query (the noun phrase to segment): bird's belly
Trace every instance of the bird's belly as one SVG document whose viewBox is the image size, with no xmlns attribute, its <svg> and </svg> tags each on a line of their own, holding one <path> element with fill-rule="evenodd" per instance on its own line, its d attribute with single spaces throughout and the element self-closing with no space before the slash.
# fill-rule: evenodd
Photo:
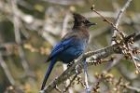
<svg viewBox="0 0 140 93">
<path fill-rule="evenodd" d="M 60 61 L 63 61 L 63 63 L 69 63 L 80 56 L 84 51 L 85 49 L 85 47 L 80 45 L 81 46 L 77 45 L 78 46 L 74 45 L 76 46 L 71 47 L 64 51 L 65 52 L 60 53 L 59 58 Z"/>
</svg>

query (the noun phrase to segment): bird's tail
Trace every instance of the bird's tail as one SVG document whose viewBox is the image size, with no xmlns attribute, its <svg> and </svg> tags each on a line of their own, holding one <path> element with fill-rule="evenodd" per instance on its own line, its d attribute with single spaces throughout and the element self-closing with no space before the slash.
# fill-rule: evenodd
<svg viewBox="0 0 140 93">
<path fill-rule="evenodd" d="M 45 86 L 51 72 L 56 62 L 56 59 L 52 59 L 52 60 L 49 65 L 48 69 L 44 78 L 41 88 L 41 90 L 43 90 Z"/>
</svg>

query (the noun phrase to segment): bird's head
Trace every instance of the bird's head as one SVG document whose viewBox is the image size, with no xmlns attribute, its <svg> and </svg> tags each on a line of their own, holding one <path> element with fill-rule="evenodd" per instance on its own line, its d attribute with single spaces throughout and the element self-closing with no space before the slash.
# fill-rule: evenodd
<svg viewBox="0 0 140 93">
<path fill-rule="evenodd" d="M 93 25 L 96 25 L 96 23 L 93 23 L 91 22 L 83 16 L 79 14 L 75 13 L 73 13 L 74 21 L 74 27 L 89 27 Z"/>
</svg>

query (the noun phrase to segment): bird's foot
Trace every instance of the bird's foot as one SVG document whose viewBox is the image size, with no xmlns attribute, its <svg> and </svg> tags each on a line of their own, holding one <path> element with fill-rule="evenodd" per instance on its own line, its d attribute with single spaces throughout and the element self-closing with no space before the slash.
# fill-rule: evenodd
<svg viewBox="0 0 140 93">
<path fill-rule="evenodd" d="M 68 68 L 74 64 L 74 61 L 73 61 L 69 63 L 67 65 Z"/>
</svg>

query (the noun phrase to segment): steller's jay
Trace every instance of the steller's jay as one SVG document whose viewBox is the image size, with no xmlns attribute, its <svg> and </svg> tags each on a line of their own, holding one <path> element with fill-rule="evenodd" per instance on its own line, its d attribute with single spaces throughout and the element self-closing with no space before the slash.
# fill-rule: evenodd
<svg viewBox="0 0 140 93">
<path fill-rule="evenodd" d="M 49 65 L 48 69 L 44 78 L 41 88 L 41 90 L 43 90 L 50 74 L 54 66 L 57 61 L 62 61 L 62 62 L 67 64 L 71 62 L 75 59 L 79 57 L 84 51 L 86 48 L 88 42 L 89 36 L 88 28 L 91 26 L 96 24 L 97 23 L 92 23 L 84 17 L 79 14 L 75 13 L 73 13 L 74 21 L 74 25 L 71 31 L 68 32 L 57 45 L 53 48 L 51 53 L 47 60 L 48 61 L 46 62 L 51 61 Z"/>
</svg>

